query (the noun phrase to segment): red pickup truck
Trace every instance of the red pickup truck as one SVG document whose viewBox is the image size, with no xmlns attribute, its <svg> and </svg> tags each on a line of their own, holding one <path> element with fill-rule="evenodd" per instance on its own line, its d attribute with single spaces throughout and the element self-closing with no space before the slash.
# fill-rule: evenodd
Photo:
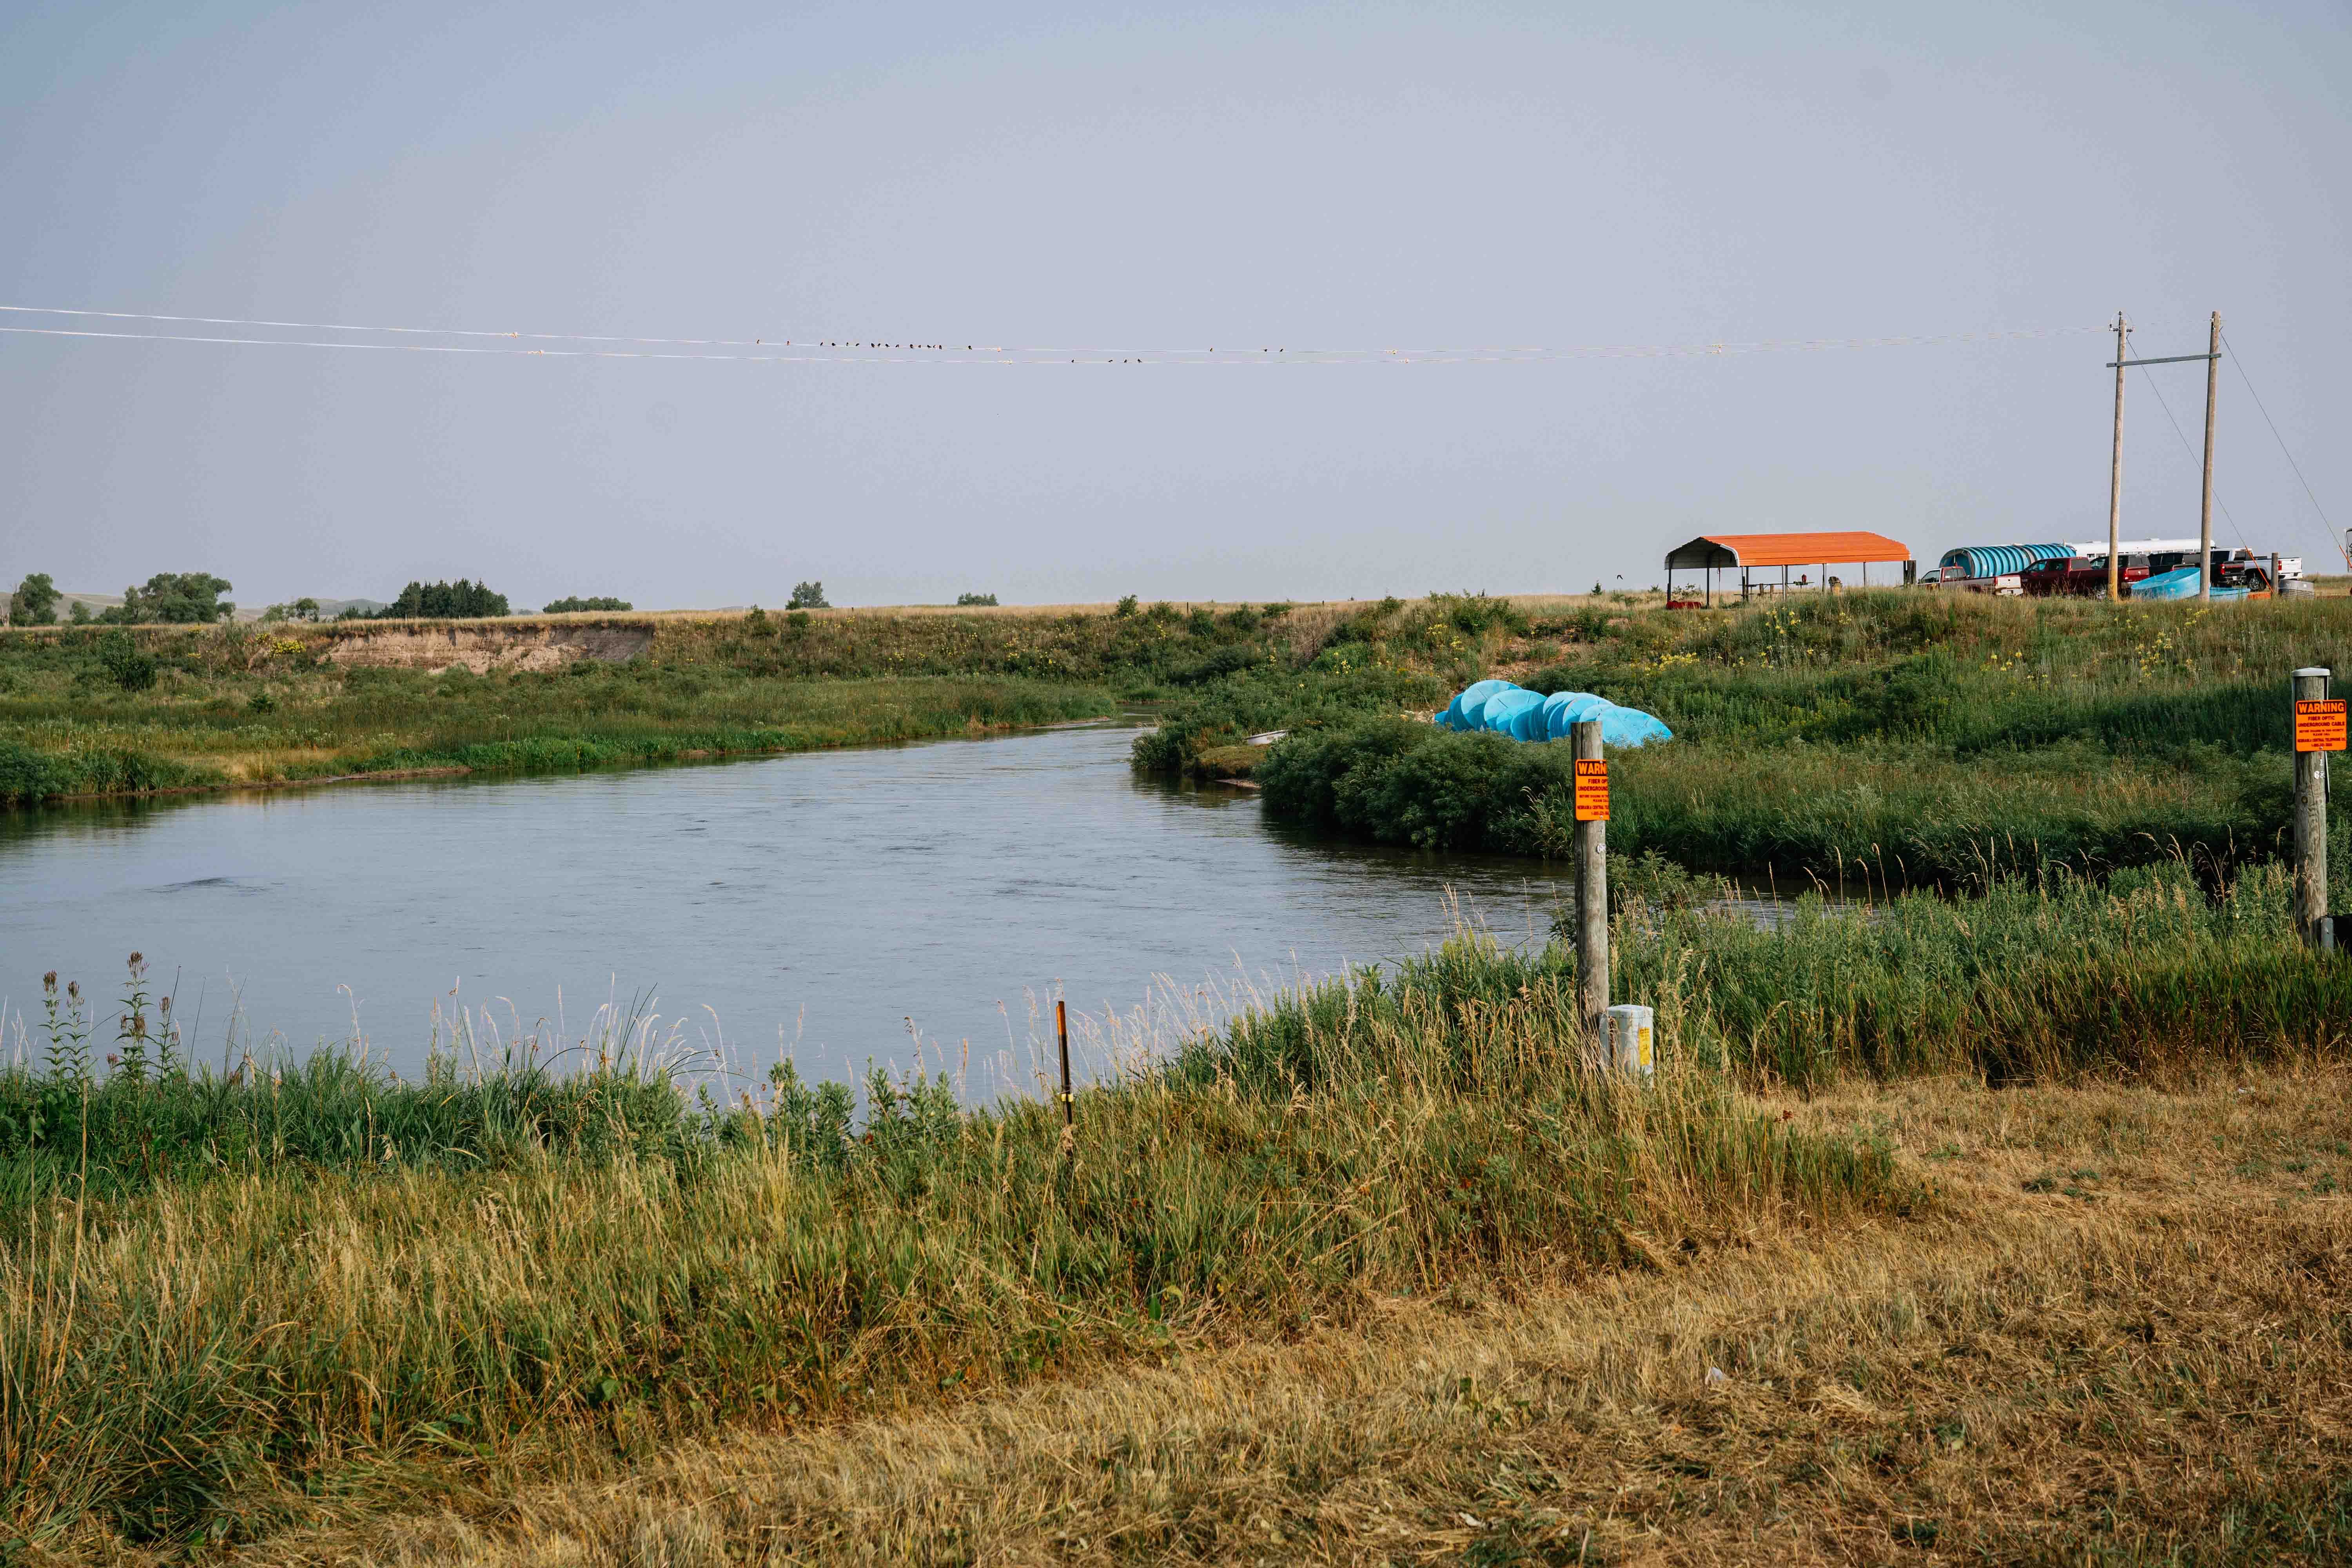
<svg viewBox="0 0 2352 1568">
<path fill-rule="evenodd" d="M 2019 581 L 2026 596 L 2103 596 L 2107 587 L 2107 558 L 2077 556 L 2069 558 L 2055 558 L 2037 563 L 2019 573 Z M 2150 576 L 2150 563 L 2146 555 L 2126 555 L 2118 577 L 2124 584 Z"/>
</svg>

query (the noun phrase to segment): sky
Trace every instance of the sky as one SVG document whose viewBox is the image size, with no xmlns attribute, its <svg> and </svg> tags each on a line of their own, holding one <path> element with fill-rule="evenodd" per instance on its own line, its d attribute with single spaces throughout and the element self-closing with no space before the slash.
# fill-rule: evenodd
<svg viewBox="0 0 2352 1568">
<path fill-rule="evenodd" d="M 2198 353 L 2217 309 L 2234 353 L 2219 393 L 2216 539 L 2330 563 L 2352 512 L 2352 12 L 2340 3 L 2273 6 L 1232 5 L 24 5 L 0 13 L 0 305 L 483 331 L 1034 346 L 1032 361 L 871 354 L 806 363 L 415 352 L 425 345 L 520 349 L 526 340 L 180 325 L 0 311 L 0 326 L 412 345 L 342 350 L 0 333 L 0 579 L 46 570 L 67 590 L 115 592 L 160 570 L 215 572 L 241 603 L 393 595 L 408 579 L 482 579 L 524 607 L 559 595 L 615 594 L 643 607 L 778 604 L 804 578 L 838 604 L 1185 598 L 1252 601 L 1651 585 L 1666 548 L 1702 532 L 1871 528 L 1933 559 L 1957 544 L 2103 537 L 2108 500 L 2114 314 L 2128 313 L 2138 354 Z M 2134 538 L 2196 533 L 2203 367 L 2135 371 L 2127 394 L 2123 527 Z M 1906 346 L 1628 356 L 1569 350 L 1937 337 Z M 1540 347 L 1545 357 L 1381 360 L 1377 350 Z"/>
</svg>

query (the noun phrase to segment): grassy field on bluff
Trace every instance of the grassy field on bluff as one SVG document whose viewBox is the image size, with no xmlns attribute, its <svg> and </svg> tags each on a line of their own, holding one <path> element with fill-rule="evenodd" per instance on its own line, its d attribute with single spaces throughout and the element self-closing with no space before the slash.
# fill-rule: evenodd
<svg viewBox="0 0 2352 1568">
<path fill-rule="evenodd" d="M 1542 1453 L 1533 1411 L 1586 1410 L 1543 1441 L 1610 1444 L 1657 1494 L 1643 1508 L 1679 1518 L 1697 1484 L 1761 1523 L 1776 1488 L 1885 1531 L 2006 1475 L 2019 1441 L 2116 1447 L 2066 1414 L 2085 1385 L 2105 1389 L 2116 1431 L 2173 1431 L 2210 1470 L 2115 1499 L 2119 1520 L 2176 1523 L 2199 1499 L 2252 1510 L 2255 1531 L 2345 1531 L 2286 1427 L 2229 1425 L 2221 1388 L 2247 1369 L 2296 1401 L 2352 1373 L 2345 1345 L 2307 1324 L 2268 1350 L 2231 1332 L 2231 1304 L 2352 1289 L 2352 1258 L 2320 1236 L 2338 1182 L 2352 1181 L 2351 1126 L 2251 1138 L 2217 1120 L 2230 1158 L 2294 1176 L 2311 1213 L 2207 1221 L 2255 1271 L 2204 1296 L 2167 1284 L 2205 1230 L 2158 1227 L 2094 1256 L 2064 1246 L 2068 1215 L 2170 1191 L 2112 1153 L 2024 1155 L 1997 1097 L 2033 1089 L 2149 1114 L 2165 1095 L 2339 1072 L 2352 1035 L 2352 966 L 2305 954 L 2275 867 L 2252 867 L 2211 899 L 2184 864 L 2102 883 L 2054 874 L 1956 902 L 1900 894 L 1872 911 L 1815 903 L 1769 929 L 1695 908 L 1671 877 L 1615 919 L 1614 994 L 1657 1007 L 1669 1060 L 1656 1087 L 1612 1086 L 1579 1066 L 1572 952 L 1516 954 L 1467 936 L 1417 960 L 1270 1000 L 1202 1029 L 1163 1026 L 1126 1072 L 1078 1098 L 1072 1158 L 1050 1104 L 962 1110 L 939 1079 L 814 1086 L 786 1076 L 705 1096 L 624 1055 L 552 1074 L 527 1053 L 480 1074 L 444 1065 L 423 1083 L 341 1058 L 240 1065 L 234 1080 L 165 1050 L 169 1026 L 134 996 L 93 1044 L 88 1016 L 114 1010 L 60 989 L 0 1090 L 0 1522 L 44 1552 L 126 1561 L 257 1542 L 299 1560 L 304 1542 L 387 1538 L 520 1550 L 536 1510 L 604 1547 L 546 1561 L 756 1561 L 772 1524 L 834 1531 L 847 1561 L 886 1538 L 960 1562 L 952 1531 L 1014 1527 L 961 1503 L 900 1521 L 908 1537 L 794 1492 L 763 1520 L 711 1489 L 626 1512 L 625 1477 L 677 1475 L 672 1457 L 717 1441 L 748 1454 L 826 1450 L 844 1421 L 950 1432 L 1034 1384 L 1209 1378 L 1247 1406 L 1225 1369 L 1360 1341 L 1370 1371 L 1401 1321 L 1455 1325 L 1421 1348 L 1482 1367 L 1426 1415 L 1385 1404 L 1351 1459 L 1272 1410 L 1162 1433 L 1118 1460 L 1137 1479 L 1068 1500 L 1085 1517 L 1128 1521 L 1070 1549 L 1104 1562 L 1135 1552 L 1221 1560 L 1379 1529 L 1530 1563 L 1573 1521 L 1622 1544 L 1561 1450 Z M 1510 1370 L 1528 1313 L 1560 1312 L 1628 1272 L 1729 1271 L 1675 1310 L 1716 1326 L 1648 1372 L 1692 1440 L 1623 1447 L 1659 1420 Z M 1791 1286 L 1778 1294 L 1739 1271 L 1748 1254 L 1801 1247 L 1801 1279 L 1885 1257 L 1886 1319 L 1857 1318 Z M 1811 1389 L 1816 1417 L 1770 1436 L 1767 1492 L 1727 1491 L 1729 1450 L 1755 1422 L 1790 1419 L 1779 1388 Z M 2095 1502 L 2084 1478 L 2054 1478 L 2012 1516 L 1968 1528 L 2010 1538 Z M 1924 1121 L 1841 1121 L 1811 1107 L 1893 1102 L 1905 1084 L 1947 1085 Z M 1729 1368 L 1750 1401 L 1717 1446 L 1691 1379 Z M 1932 1347 L 1995 1344 L 1984 1371 L 2053 1355 L 2047 1386 L 1987 1381 Z M 2132 1359 L 2133 1321 L 2195 1334 L 2180 1373 Z M 701 1555 L 650 1559 L 628 1533 L 683 1509 Z M 2209 1157 L 2148 1133 L 2081 1121 L 2170 1171 Z M 1005 1448 L 1030 1488 L 1062 1439 L 1039 1432 Z M 1991 1247 L 1978 1204 L 2037 1225 Z M 1239 1494 L 1205 1480 L 1225 1453 L 1249 1479 Z M 1752 1299 L 1816 1317 L 1736 1320 Z M 1938 1273 L 1935 1238 L 1974 1237 Z"/>
</svg>

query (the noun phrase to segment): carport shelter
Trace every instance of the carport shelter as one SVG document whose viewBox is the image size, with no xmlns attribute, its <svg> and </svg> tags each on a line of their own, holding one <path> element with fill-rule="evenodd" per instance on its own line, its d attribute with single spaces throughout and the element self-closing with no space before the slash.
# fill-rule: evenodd
<svg viewBox="0 0 2352 1568">
<path fill-rule="evenodd" d="M 1704 535 L 1669 552 L 1665 559 L 1668 603 L 1674 603 L 1674 574 L 1677 570 L 1706 572 L 1706 603 L 1711 605 L 1716 571 L 1739 569 L 1743 595 L 1749 588 L 1753 570 L 1780 567 L 1781 589 L 1789 588 L 1789 567 L 1820 565 L 1824 581 L 1831 564 L 1860 563 L 1863 585 L 1868 585 L 1867 567 L 1870 563 L 1899 563 L 1906 584 L 1914 579 L 1916 569 L 1909 547 L 1886 536 L 1866 531 Z"/>
</svg>

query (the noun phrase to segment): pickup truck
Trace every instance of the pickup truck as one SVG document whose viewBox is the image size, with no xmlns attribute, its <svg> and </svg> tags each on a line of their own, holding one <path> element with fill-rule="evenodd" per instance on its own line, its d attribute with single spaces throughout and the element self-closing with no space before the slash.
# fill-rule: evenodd
<svg viewBox="0 0 2352 1568">
<path fill-rule="evenodd" d="M 2107 561 L 2105 557 L 2077 556 L 2040 561 L 2017 575 L 2022 593 L 2030 596 L 2103 596 L 2107 588 Z M 2119 574 L 2120 584 L 2126 584 L 2150 576 L 2151 568 L 2147 556 L 2126 556 Z"/>
<path fill-rule="evenodd" d="M 1963 567 L 1955 565 L 1938 567 L 1920 575 L 1918 586 L 1989 593 L 2000 596 L 2018 596 L 2022 591 L 2020 574 L 2005 574 L 1995 577 L 1969 578 L 1963 575 Z"/>
<path fill-rule="evenodd" d="M 2263 599 L 2273 597 L 2276 586 L 2266 563 L 2233 561 L 2223 564 L 2215 571 L 2213 582 L 2216 587 L 2245 589 L 2248 598 Z"/>
</svg>

